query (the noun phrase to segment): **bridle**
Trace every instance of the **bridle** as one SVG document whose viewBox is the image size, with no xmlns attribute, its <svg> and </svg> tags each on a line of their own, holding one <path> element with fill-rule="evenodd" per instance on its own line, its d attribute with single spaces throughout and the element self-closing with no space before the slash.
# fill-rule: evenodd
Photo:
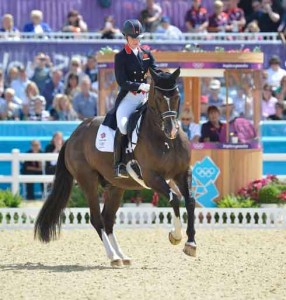
<svg viewBox="0 0 286 300">
<path fill-rule="evenodd" d="M 170 107 L 168 103 L 169 110 L 162 113 L 160 113 L 160 115 L 163 122 L 164 120 L 164 119 L 172 117 L 177 117 L 177 113 L 179 112 L 171 110 L 170 111 Z M 155 85 L 154 88 L 155 89 L 157 89 L 161 91 L 169 92 L 174 90 L 178 88 L 178 86 L 176 85 L 173 87 L 169 89 L 165 89 Z M 166 96 L 164 96 L 165 100 L 168 102 L 170 98 Z M 157 105 L 157 110 L 159 111 L 158 107 Z"/>
</svg>

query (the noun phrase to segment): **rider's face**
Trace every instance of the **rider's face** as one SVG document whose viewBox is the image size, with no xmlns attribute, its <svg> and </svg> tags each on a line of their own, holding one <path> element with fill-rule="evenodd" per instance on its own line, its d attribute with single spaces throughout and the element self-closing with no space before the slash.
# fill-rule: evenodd
<svg viewBox="0 0 286 300">
<path fill-rule="evenodd" d="M 129 36 L 127 36 L 127 41 L 129 45 L 132 49 L 134 49 L 138 47 L 139 47 L 140 43 L 140 39 L 138 38 L 133 38 Z"/>
</svg>

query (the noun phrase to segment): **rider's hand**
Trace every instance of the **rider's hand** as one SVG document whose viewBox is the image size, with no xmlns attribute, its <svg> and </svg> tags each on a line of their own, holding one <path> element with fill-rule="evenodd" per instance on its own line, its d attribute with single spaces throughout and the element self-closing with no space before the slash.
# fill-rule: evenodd
<svg viewBox="0 0 286 300">
<path fill-rule="evenodd" d="M 137 89 L 145 92 L 149 92 L 150 88 L 150 84 L 148 84 L 142 83 L 139 87 L 139 89 Z"/>
</svg>

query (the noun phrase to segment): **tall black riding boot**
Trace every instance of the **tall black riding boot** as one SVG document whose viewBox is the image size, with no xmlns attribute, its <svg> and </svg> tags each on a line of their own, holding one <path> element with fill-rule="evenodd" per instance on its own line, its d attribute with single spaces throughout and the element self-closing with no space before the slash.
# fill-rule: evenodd
<svg viewBox="0 0 286 300">
<path fill-rule="evenodd" d="M 124 163 L 122 163 L 122 155 L 127 143 L 127 136 L 122 134 L 121 133 L 119 129 L 117 129 L 115 134 L 114 145 L 114 161 L 115 177 L 122 178 L 127 178 L 129 177 L 127 171 L 126 172 L 126 167 Z"/>
</svg>

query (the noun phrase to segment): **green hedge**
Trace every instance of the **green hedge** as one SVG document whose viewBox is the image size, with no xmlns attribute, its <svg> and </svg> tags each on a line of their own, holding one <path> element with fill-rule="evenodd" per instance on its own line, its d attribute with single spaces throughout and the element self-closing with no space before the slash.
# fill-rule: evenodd
<svg viewBox="0 0 286 300">
<path fill-rule="evenodd" d="M 19 207 L 23 199 L 20 195 L 16 194 L 13 194 L 10 190 L 0 190 L 0 208 L 3 207 L 10 207 L 14 208 Z"/>
</svg>

